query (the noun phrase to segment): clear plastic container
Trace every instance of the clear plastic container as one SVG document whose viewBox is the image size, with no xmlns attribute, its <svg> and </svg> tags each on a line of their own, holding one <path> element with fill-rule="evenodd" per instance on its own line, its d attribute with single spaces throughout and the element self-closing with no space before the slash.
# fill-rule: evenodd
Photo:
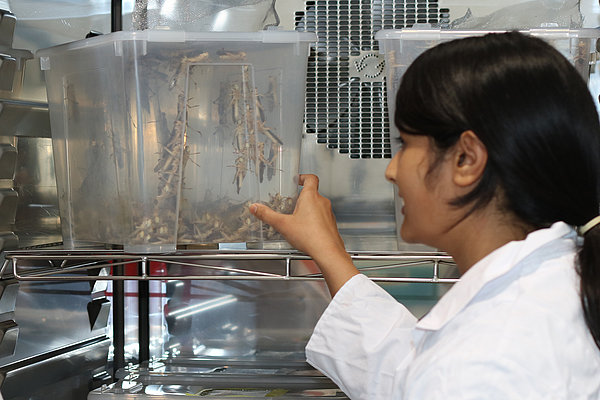
<svg viewBox="0 0 600 400">
<path fill-rule="evenodd" d="M 403 74 L 411 63 L 424 51 L 442 42 L 472 36 L 480 36 L 497 31 L 469 30 L 444 30 L 427 27 L 420 27 L 398 30 L 382 30 L 376 33 L 375 38 L 379 43 L 380 52 L 385 54 L 385 63 L 389 116 L 392 121 L 395 113 L 395 99 Z M 541 28 L 537 29 L 521 30 L 520 32 L 547 40 L 551 44 L 573 63 L 576 68 L 587 81 L 590 74 L 590 64 L 592 53 L 595 53 L 597 39 L 600 38 L 600 29 L 579 29 Z M 399 234 L 403 219 L 401 211 L 403 201 L 396 195 L 396 222 L 399 248 L 406 247 Z M 392 122 L 390 129 L 390 134 L 396 136 L 400 134 Z"/>
<path fill-rule="evenodd" d="M 252 243 L 259 248 L 265 241 L 280 239 L 248 213 L 248 204 L 260 200 L 284 212 L 292 211 L 298 191 L 297 180 L 300 153 L 306 69 L 309 44 L 316 41 L 315 34 L 272 30 L 249 33 L 218 32 L 192 33 L 168 31 L 117 32 L 37 51 L 46 79 L 64 245 L 73 248 L 95 243 L 124 246 L 125 252 L 173 252 L 177 245 Z"/>
</svg>

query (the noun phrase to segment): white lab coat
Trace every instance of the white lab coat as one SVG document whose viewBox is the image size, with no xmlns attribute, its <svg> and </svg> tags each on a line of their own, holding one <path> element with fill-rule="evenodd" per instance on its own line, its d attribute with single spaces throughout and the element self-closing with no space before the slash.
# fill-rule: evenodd
<svg viewBox="0 0 600 400">
<path fill-rule="evenodd" d="M 600 354 L 584 322 L 578 291 L 579 279 L 574 267 L 577 236 L 571 227 L 563 223 L 555 223 L 551 228 L 534 231 L 525 240 L 511 242 L 491 253 L 468 270 L 461 278 L 420 321 L 382 289 L 363 275 L 356 275 L 340 289 L 320 319 L 306 348 L 307 361 L 330 377 L 352 399 L 466 400 L 471 399 L 600 399 Z"/>
</svg>

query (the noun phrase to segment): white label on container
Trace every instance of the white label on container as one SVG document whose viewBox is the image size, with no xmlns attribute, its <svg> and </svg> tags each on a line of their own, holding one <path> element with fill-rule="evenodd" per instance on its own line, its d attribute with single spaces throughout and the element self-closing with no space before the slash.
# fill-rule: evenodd
<svg viewBox="0 0 600 400">
<path fill-rule="evenodd" d="M 42 57 L 40 57 L 40 66 L 41 70 L 50 70 L 51 68 L 50 58 L 46 56 Z"/>
<path fill-rule="evenodd" d="M 118 41 L 114 41 L 114 50 L 115 56 L 117 56 L 119 57 L 123 55 L 123 43 L 124 42 L 116 40 Z"/>
<path fill-rule="evenodd" d="M 186 38 L 186 33 L 183 31 L 153 30 L 155 31 L 147 31 L 147 40 L 151 42 L 185 42 Z"/>
</svg>

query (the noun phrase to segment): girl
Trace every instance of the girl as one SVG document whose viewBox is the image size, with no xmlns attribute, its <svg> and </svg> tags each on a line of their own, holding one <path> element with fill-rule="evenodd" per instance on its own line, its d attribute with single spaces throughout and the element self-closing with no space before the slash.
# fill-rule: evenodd
<svg viewBox="0 0 600 400">
<path fill-rule="evenodd" d="M 545 41 L 514 32 L 461 39 L 441 44 L 418 57 L 405 72 L 397 95 L 395 120 L 403 144 L 386 169 L 386 178 L 397 186 L 404 203 L 401 236 L 406 242 L 420 242 L 450 253 L 463 276 L 419 322 L 408 310 L 355 269 L 337 230 L 330 202 L 318 194 L 318 178 L 312 174 L 300 177 L 303 188 L 293 215 L 281 215 L 257 203 L 250 210 L 259 218 L 281 232 L 294 247 L 312 256 L 322 271 L 333 299 L 315 329 L 306 349 L 308 361 L 333 379 L 352 399 L 600 399 L 600 190 L 600 128 L 596 109 L 585 82 L 566 59 Z"/>
</svg>

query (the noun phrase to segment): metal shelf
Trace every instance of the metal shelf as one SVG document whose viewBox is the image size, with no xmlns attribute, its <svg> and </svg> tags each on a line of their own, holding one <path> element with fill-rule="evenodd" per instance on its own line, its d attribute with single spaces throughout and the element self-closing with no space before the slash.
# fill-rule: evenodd
<svg viewBox="0 0 600 400">
<path fill-rule="evenodd" d="M 41 281 L 60 280 L 64 281 L 83 280 L 89 281 L 104 280 L 120 281 L 129 280 L 145 281 L 156 280 L 307 280 L 323 280 L 322 273 L 308 271 L 317 269 L 305 267 L 310 264 L 311 258 L 304 254 L 293 251 L 263 251 L 255 250 L 233 251 L 214 250 L 196 251 L 189 250 L 166 254 L 132 254 L 117 250 L 59 250 L 37 249 L 12 251 L 6 252 L 0 275 L 4 276 L 11 275 L 22 281 Z M 440 277 L 440 266 L 454 266 L 452 258 L 444 253 L 414 252 L 389 252 L 383 253 L 361 252 L 350 252 L 351 256 L 361 272 L 367 274 L 372 281 L 385 282 L 428 283 L 455 283 L 459 278 L 449 277 Z M 404 267 L 424 266 L 431 265 L 431 275 L 426 277 L 398 276 Z M 137 264 L 136 272 L 127 274 L 110 272 L 112 267 Z M 179 275 L 172 273 L 172 266 L 189 271 Z M 158 275 L 152 266 L 157 264 L 165 266 Z M 270 266 L 266 269 L 261 266 L 266 263 Z M 376 264 L 365 266 L 360 264 Z"/>
</svg>

